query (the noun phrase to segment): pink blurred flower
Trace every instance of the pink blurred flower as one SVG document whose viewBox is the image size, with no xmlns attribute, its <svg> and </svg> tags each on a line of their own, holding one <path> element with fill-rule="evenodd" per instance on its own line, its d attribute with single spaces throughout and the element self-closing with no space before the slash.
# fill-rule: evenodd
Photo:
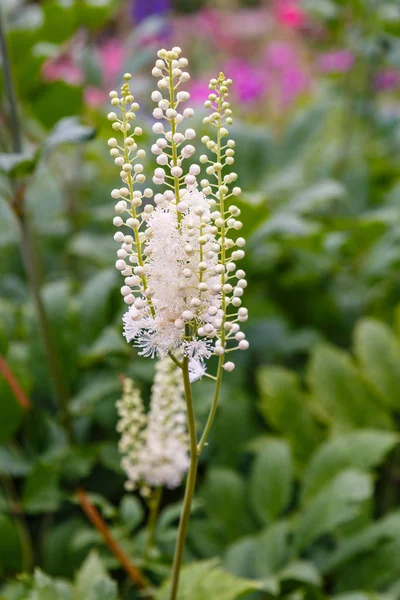
<svg viewBox="0 0 400 600">
<path fill-rule="evenodd" d="M 72 85 L 80 85 L 83 81 L 83 74 L 80 68 L 73 63 L 72 59 L 68 55 L 50 59 L 45 62 L 42 68 L 42 75 L 45 81 L 50 82 L 58 80 L 61 80 Z"/>
<path fill-rule="evenodd" d="M 281 99 L 284 105 L 288 106 L 310 87 L 311 81 L 309 76 L 302 70 L 299 67 L 295 66 L 283 71 L 281 79 Z"/>
<path fill-rule="evenodd" d="M 285 42 L 277 41 L 272 41 L 267 47 L 265 54 L 265 59 L 269 68 L 276 70 L 283 70 L 291 66 L 298 61 L 298 53 L 293 45 Z"/>
<path fill-rule="evenodd" d="M 121 72 L 125 58 L 125 51 L 120 42 L 114 39 L 110 39 L 98 48 L 98 53 L 101 64 L 104 84 L 113 84 Z"/>
<path fill-rule="evenodd" d="M 308 90 L 311 84 L 311 79 L 304 66 L 299 55 L 298 50 L 295 45 L 280 41 L 273 41 L 268 46 L 265 53 L 265 71 L 270 74 L 271 83 L 277 91 L 280 102 L 286 107 L 296 100 L 298 96 Z"/>
<path fill-rule="evenodd" d="M 385 68 L 380 71 L 375 75 L 374 84 L 375 88 L 381 91 L 389 91 L 394 89 L 398 87 L 400 82 L 400 73 L 397 69 L 393 68 Z"/>
<path fill-rule="evenodd" d="M 97 108 L 105 104 L 108 98 L 108 94 L 102 90 L 93 86 L 87 86 L 84 91 L 84 97 L 85 103 L 89 106 L 93 108 Z"/>
<path fill-rule="evenodd" d="M 343 72 L 348 72 L 353 68 L 354 64 L 354 56 L 349 50 L 343 49 L 342 50 L 326 52 L 318 57 L 318 67 L 321 72 L 326 73 Z"/>
<path fill-rule="evenodd" d="M 296 0 L 276 0 L 276 18 L 278 22 L 287 27 L 296 29 L 302 27 L 306 22 L 306 15 L 298 5 Z"/>
<path fill-rule="evenodd" d="M 243 59 L 239 58 L 234 58 L 227 63 L 224 70 L 225 74 L 234 81 L 234 89 L 237 96 L 238 100 L 244 103 L 250 103 L 261 97 L 265 90 L 266 86 L 266 81 L 265 72 L 252 66 Z"/>
<path fill-rule="evenodd" d="M 210 92 L 208 85 L 208 80 L 192 80 L 192 82 L 189 90 L 190 96 L 191 101 L 195 104 L 200 104 L 204 103 L 207 99 Z"/>
</svg>

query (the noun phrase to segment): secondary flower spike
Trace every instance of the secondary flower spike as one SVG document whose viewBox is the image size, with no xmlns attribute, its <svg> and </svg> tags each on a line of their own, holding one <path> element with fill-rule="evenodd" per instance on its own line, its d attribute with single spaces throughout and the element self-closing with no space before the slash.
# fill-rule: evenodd
<svg viewBox="0 0 400 600">
<path fill-rule="evenodd" d="M 186 417 L 182 378 L 179 370 L 169 358 L 164 358 L 156 363 L 156 373 L 151 395 L 150 410 L 146 416 L 139 390 L 135 388 L 132 380 L 128 378 L 124 379 L 122 399 L 117 402 L 119 418 L 117 429 L 121 436 L 119 444 L 120 451 L 123 456 L 122 465 L 128 477 L 126 487 L 130 490 L 140 489 L 143 496 L 149 495 L 150 489 L 162 486 L 173 488 L 179 486 L 189 465 L 188 446 L 186 427 Z"/>
<path fill-rule="evenodd" d="M 120 291 L 130 308 L 123 318 L 125 338 L 136 345 L 143 356 L 188 356 L 191 382 L 205 375 L 205 361 L 215 354 L 224 360 L 223 367 L 226 371 L 234 370 L 234 362 L 225 359 L 226 354 L 237 349 L 245 350 L 249 346 L 239 325 L 247 319 L 247 309 L 242 306 L 242 297 L 247 284 L 244 271 L 237 268 L 236 262 L 243 258 L 245 241 L 242 237 L 232 238 L 241 228 L 240 209 L 229 200 L 242 192 L 235 184 L 238 175 L 230 170 L 234 162 L 235 144 L 229 137 L 228 127 L 232 122 L 232 113 L 228 100 L 228 90 L 232 82 L 222 74 L 210 82 L 211 93 L 205 104 L 212 112 L 203 121 L 215 129 L 215 140 L 208 136 L 202 139 L 210 153 L 200 156 L 200 163 L 206 165 L 207 179 L 197 180 L 201 170 L 197 163 L 189 163 L 196 151 L 192 143 L 196 136 L 195 129 L 186 126 L 186 120 L 193 117 L 193 109 L 181 107 L 191 96 L 182 87 L 191 78 L 186 69 L 189 61 L 182 57 L 180 48 L 160 50 L 152 74 L 158 79 L 157 88 L 150 96 L 155 103 L 153 132 L 159 136 L 151 148 L 158 164 L 154 172 L 153 183 L 163 188 L 153 196 L 153 189 L 143 187 L 145 181 L 144 168 L 140 161 L 146 153 L 138 148 L 137 139 L 142 133 L 140 127 L 131 128 L 139 107 L 131 94 L 128 73 L 119 95 L 115 90 L 110 93 L 112 107 L 119 108 L 120 116 L 113 112 L 109 114 L 113 129 L 123 138 L 119 143 L 114 137 L 109 140 L 110 152 L 119 168 L 123 187 L 113 190 L 111 196 L 116 200 L 114 225 L 119 229 L 113 238 L 121 244 L 116 265 L 126 279 Z"/>
</svg>

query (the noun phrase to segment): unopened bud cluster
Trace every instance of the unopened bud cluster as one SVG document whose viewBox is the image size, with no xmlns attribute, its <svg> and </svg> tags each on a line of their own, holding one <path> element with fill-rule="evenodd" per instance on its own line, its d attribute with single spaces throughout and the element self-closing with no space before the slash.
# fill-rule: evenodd
<svg viewBox="0 0 400 600">
<path fill-rule="evenodd" d="M 124 333 L 128 341 L 133 341 L 145 356 L 180 354 L 188 356 L 191 380 L 199 379 L 205 372 L 204 361 L 214 354 L 220 357 L 220 363 L 228 372 L 234 369 L 234 363 L 226 359 L 226 354 L 237 349 L 245 350 L 249 346 L 239 324 L 247 320 L 247 309 L 242 306 L 242 296 L 247 284 L 244 271 L 237 267 L 237 261 L 244 257 L 245 239 L 230 237 L 241 229 L 240 209 L 229 200 L 242 192 L 235 184 L 237 174 L 226 169 L 234 163 L 235 143 L 230 139 L 227 127 L 232 123 L 232 113 L 228 100 L 228 89 L 232 82 L 222 75 L 210 82 L 211 93 L 205 105 L 212 111 L 203 121 L 216 129 L 214 139 L 207 136 L 202 139 L 210 154 L 200 156 L 200 163 L 206 165 L 207 178 L 198 180 L 200 165 L 187 163 L 196 152 L 192 142 L 196 136 L 194 129 L 185 127 L 185 121 L 193 116 L 193 109 L 181 107 L 191 96 L 182 87 L 189 79 L 186 59 L 181 57 L 180 47 L 170 51 L 160 50 L 152 74 L 159 80 L 151 98 L 157 105 L 153 112 L 156 121 L 152 130 L 158 137 L 151 149 L 158 164 L 154 172 L 153 183 L 164 188 L 154 196 L 154 203 L 142 203 L 154 195 L 151 189 L 141 190 L 144 182 L 143 167 L 137 160 L 144 152 L 138 148 L 135 139 L 142 131 L 136 127 L 131 134 L 131 123 L 138 107 L 130 92 L 128 74 L 120 95 L 111 91 L 111 104 L 120 108 L 121 116 L 109 113 L 115 129 L 124 135 L 121 145 L 113 138 L 108 141 L 116 164 L 121 167 L 122 189 L 112 191 L 112 197 L 118 199 L 114 223 L 119 229 L 114 238 L 121 245 L 116 266 L 126 278 L 121 292 L 130 308 L 124 317 Z M 124 234 L 122 227 L 132 229 L 131 233 Z"/>
<path fill-rule="evenodd" d="M 151 488 L 162 486 L 173 488 L 179 486 L 189 465 L 185 404 L 180 371 L 168 357 L 156 362 L 156 373 L 152 389 L 149 413 L 145 413 L 140 393 L 130 378 L 124 379 L 122 399 L 117 402 L 119 418 L 117 429 L 120 435 L 119 449 L 122 455 L 122 466 L 128 478 L 126 485 L 127 490 L 139 489 L 143 496 L 150 495 Z"/>
</svg>

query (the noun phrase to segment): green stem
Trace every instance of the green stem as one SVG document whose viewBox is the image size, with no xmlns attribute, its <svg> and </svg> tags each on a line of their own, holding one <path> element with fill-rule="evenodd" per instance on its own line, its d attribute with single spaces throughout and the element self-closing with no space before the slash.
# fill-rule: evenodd
<svg viewBox="0 0 400 600">
<path fill-rule="evenodd" d="M 179 578 L 183 555 L 186 539 L 197 475 L 198 463 L 197 437 L 193 401 L 189 376 L 189 360 L 184 356 L 182 369 L 186 402 L 188 423 L 190 442 L 190 465 L 187 479 L 183 506 L 179 525 L 178 536 L 176 545 L 172 573 L 169 600 L 176 600 L 179 582 Z"/>
<path fill-rule="evenodd" d="M 146 541 L 143 556 L 143 560 L 146 561 L 153 546 L 154 542 L 155 529 L 157 524 L 157 519 L 161 500 L 162 496 L 162 487 L 158 487 L 154 492 L 153 496 L 149 499 L 149 517 L 147 531 Z"/>
<path fill-rule="evenodd" d="M 20 539 L 21 547 L 22 570 L 25 572 L 30 572 L 33 566 L 34 560 L 32 541 L 25 517 L 22 511 L 15 487 L 12 478 L 4 476 L 2 480 L 3 485 L 8 501 L 10 512 L 15 518 L 15 524 Z"/>
<path fill-rule="evenodd" d="M 213 423 L 217 410 L 220 392 L 222 379 L 223 370 L 224 356 L 220 356 L 219 359 L 217 374 L 215 390 L 213 399 L 207 421 L 202 435 L 200 441 L 198 445 L 198 452 L 199 456 L 205 445 Z"/>
<path fill-rule="evenodd" d="M 25 270 L 30 286 L 33 297 L 42 338 L 55 391 L 59 401 L 61 418 L 65 425 L 68 435 L 72 441 L 72 426 L 68 410 L 69 397 L 60 360 L 51 330 L 40 291 L 41 286 L 40 270 L 35 241 L 25 209 L 25 189 L 23 183 L 17 184 L 15 179 L 11 177 L 11 183 L 14 193 L 13 209 L 18 220 L 22 237 L 22 252 Z M 15 93 L 1 14 L 0 9 L 0 49 L 2 58 L 4 81 L 10 112 L 11 131 L 13 144 L 13 152 L 20 153 L 23 149 L 21 133 L 18 117 Z"/>
<path fill-rule="evenodd" d="M 9 113 L 11 125 L 11 131 L 13 152 L 18 153 L 22 153 L 22 141 L 20 129 L 20 125 L 17 112 L 17 105 L 13 79 L 12 77 L 10 61 L 8 51 L 5 34 L 5 29 L 1 7 L 0 8 L 0 51 L 2 58 L 4 83 L 5 87 L 6 95 L 8 102 Z"/>
</svg>

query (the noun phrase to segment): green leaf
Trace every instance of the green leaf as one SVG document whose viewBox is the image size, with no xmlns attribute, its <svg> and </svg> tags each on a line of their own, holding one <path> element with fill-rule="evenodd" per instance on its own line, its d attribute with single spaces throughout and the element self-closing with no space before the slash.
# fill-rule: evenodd
<svg viewBox="0 0 400 600">
<path fill-rule="evenodd" d="M 79 392 L 70 400 L 70 407 L 71 413 L 77 416 L 92 415 L 97 403 L 105 398 L 114 398 L 115 400 L 121 395 L 121 384 L 115 372 L 95 371 L 87 384 L 82 386 Z"/>
<path fill-rule="evenodd" d="M 400 395 L 398 391 L 400 388 L 400 343 L 397 337 L 386 324 L 380 322 L 374 319 L 363 319 L 357 324 L 354 335 L 355 351 L 359 359 L 366 378 L 371 382 L 377 394 L 387 406 L 399 410 L 400 408 Z"/>
<path fill-rule="evenodd" d="M 81 309 L 81 315 L 83 332 L 87 341 L 92 341 L 96 336 L 100 334 L 101 330 L 110 319 L 112 315 L 110 313 L 110 298 L 112 293 L 117 287 L 118 277 L 114 268 L 112 269 L 104 269 L 97 273 L 86 282 L 82 289 L 80 297 Z M 93 298 L 96 298 L 96 302 L 93 302 Z"/>
<path fill-rule="evenodd" d="M 371 497 L 373 492 L 372 479 L 370 475 L 351 469 L 347 469 L 341 472 L 323 488 L 307 503 L 296 517 L 294 525 L 294 547 L 299 553 L 323 535 L 334 532 L 337 527 L 354 519 L 360 514 L 363 503 Z"/>
<path fill-rule="evenodd" d="M 378 548 L 385 542 L 397 540 L 400 536 L 400 511 L 397 511 L 371 524 L 358 533 L 341 540 L 338 546 L 328 557 L 322 566 L 322 572 L 327 573 L 331 572 L 344 564 L 356 559 L 360 556 L 370 552 L 374 552 Z"/>
<path fill-rule="evenodd" d="M 290 530 L 287 522 L 283 521 L 278 521 L 266 529 L 255 538 L 254 553 L 254 569 L 255 577 L 259 579 L 263 579 L 279 572 L 287 562 L 289 554 L 289 537 Z"/>
<path fill-rule="evenodd" d="M 227 549 L 224 561 L 224 568 L 235 575 L 241 577 L 256 578 L 254 565 L 255 555 L 255 537 L 245 537 L 240 539 L 232 544 Z"/>
<path fill-rule="evenodd" d="M 3 446 L 0 446 L 0 475 L 8 475 L 14 477 L 20 477 L 28 474 L 31 470 L 31 466 L 29 463 L 17 450 Z"/>
<path fill-rule="evenodd" d="M 308 188 L 297 193 L 284 209 L 302 214 L 311 213 L 321 208 L 326 210 L 328 204 L 328 209 L 332 203 L 342 199 L 346 195 L 346 190 L 342 183 L 335 180 L 325 180 L 314 184 Z"/>
<path fill-rule="evenodd" d="M 117 600 L 117 588 L 116 583 L 111 580 L 97 552 L 92 550 L 79 571 L 77 575 L 76 582 L 74 588 L 73 600 Z M 103 595 L 106 590 L 107 595 Z"/>
<path fill-rule="evenodd" d="M 57 510 L 61 502 L 61 491 L 58 484 L 59 480 L 59 472 L 52 467 L 42 463 L 37 463 L 33 468 L 30 474 L 24 484 L 22 499 L 23 507 L 26 512 L 35 514 L 40 513 L 49 513 Z"/>
<path fill-rule="evenodd" d="M 299 560 L 288 564 L 279 574 L 280 581 L 293 581 L 299 584 L 307 584 L 319 587 L 322 585 L 322 579 L 317 569 L 313 563 L 306 561 Z"/>
<path fill-rule="evenodd" d="M 33 589 L 29 596 L 29 600 L 72 600 L 71 590 L 70 585 L 65 582 L 53 579 L 48 576 L 38 569 L 36 569 L 34 576 Z"/>
<path fill-rule="evenodd" d="M 177 600 L 208 600 L 211 598 L 218 598 L 218 600 L 234 600 L 242 596 L 247 593 L 261 589 L 260 583 L 236 577 L 222 570 L 218 562 L 218 558 L 205 561 L 200 561 L 184 567 L 181 572 L 180 583 Z M 161 586 L 155 595 L 156 600 L 168 600 L 170 586 L 168 582 Z"/>
<path fill-rule="evenodd" d="M 253 509 L 258 519 L 263 523 L 270 523 L 279 517 L 287 508 L 291 499 L 293 479 L 293 467 L 290 447 L 286 441 L 275 439 L 267 439 L 261 451 L 255 459 L 252 469 L 250 479 L 250 501 Z"/>
<path fill-rule="evenodd" d="M 299 379 L 295 374 L 286 369 L 278 367 L 265 367 L 258 372 L 258 382 L 261 395 L 261 399 L 259 407 L 268 424 L 284 435 L 291 445 L 294 455 L 302 464 L 306 462 L 323 437 L 323 433 L 319 426 L 310 406 L 309 399 L 300 389 Z"/>
<path fill-rule="evenodd" d="M 18 530 L 13 520 L 8 516 L 4 514 L 0 514 L 0 573 L 10 570 L 17 571 L 21 569 L 22 550 Z"/>
<path fill-rule="evenodd" d="M 390 416 L 385 411 L 380 402 L 371 392 L 363 378 L 355 366 L 349 354 L 332 346 L 322 345 L 317 347 L 312 356 L 308 371 L 308 380 L 317 401 L 323 405 L 332 420 L 332 427 L 339 430 L 368 427 L 375 427 L 388 428 L 391 424 Z"/>
<path fill-rule="evenodd" d="M 331 439 L 319 448 L 312 458 L 304 476 L 302 491 L 302 500 L 307 500 L 317 492 L 341 470 L 351 467 L 362 470 L 369 470 L 381 464 L 385 457 L 399 441 L 399 436 L 393 433 L 375 430 L 360 430 Z"/>
<path fill-rule="evenodd" d="M 33 153 L 0 153 L 0 172 L 6 173 L 8 175 L 14 177 L 21 177 L 31 173 L 35 167 L 38 159 L 38 155 Z"/>
<path fill-rule="evenodd" d="M 375 551 L 364 553 L 347 562 L 337 571 L 335 579 L 337 583 L 337 591 L 342 592 L 353 589 L 381 590 L 396 583 L 400 578 L 400 538 L 381 544 Z"/>
<path fill-rule="evenodd" d="M 245 530 L 248 518 L 246 512 L 246 488 L 243 479 L 235 472 L 228 469 L 215 467 L 208 470 L 206 482 L 201 492 L 201 496 L 204 500 L 207 513 L 212 523 L 219 527 L 223 536 L 225 536 L 228 540 L 232 540 Z"/>
<path fill-rule="evenodd" d="M 53 150 L 61 144 L 68 143 L 81 143 L 93 139 L 95 135 L 95 129 L 91 127 L 81 124 L 77 117 L 64 117 L 56 123 L 46 140 L 44 146 L 44 151 L 49 152 Z"/>
<path fill-rule="evenodd" d="M 121 501 L 120 508 L 120 516 L 123 523 L 131 530 L 135 529 L 137 527 L 143 522 L 144 516 L 144 510 L 142 505 L 138 498 L 132 495 L 124 495 Z"/>
</svg>

